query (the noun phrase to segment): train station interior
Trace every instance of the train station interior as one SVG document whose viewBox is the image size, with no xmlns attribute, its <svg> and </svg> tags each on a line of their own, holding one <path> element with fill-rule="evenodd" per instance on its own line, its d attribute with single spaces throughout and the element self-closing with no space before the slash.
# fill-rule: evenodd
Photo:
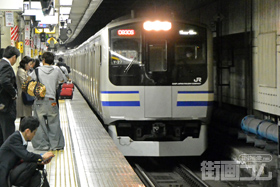
<svg viewBox="0 0 280 187">
<path fill-rule="evenodd" d="M 110 187 L 120 186 L 143 187 L 175 187 L 202 186 L 225 187 L 235 186 L 246 187 L 273 187 L 280 186 L 279 162 L 280 100 L 280 0 L 79 0 L 0 0 L 0 56 L 1 60 L 6 46 L 15 46 L 21 53 L 12 67 L 16 76 L 21 60 L 26 56 L 42 61 L 41 57 L 46 51 L 55 54 L 54 67 L 61 57 L 69 69 L 70 83 L 74 84 L 71 97 L 59 97 L 60 124 L 65 140 L 65 148 L 60 150 L 51 150 L 55 156 L 49 164 L 45 165 L 48 180 L 51 187 Z M 39 154 L 46 152 L 34 149 L 30 141 L 27 150 Z M 17 117 L 15 123 L 17 131 L 21 120 Z M 0 98 L 3 87 L 0 81 Z"/>
</svg>

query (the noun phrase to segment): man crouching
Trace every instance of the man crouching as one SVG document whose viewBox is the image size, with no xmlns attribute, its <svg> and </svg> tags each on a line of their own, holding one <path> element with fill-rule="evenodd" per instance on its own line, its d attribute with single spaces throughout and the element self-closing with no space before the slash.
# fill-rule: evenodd
<svg viewBox="0 0 280 187">
<path fill-rule="evenodd" d="M 22 119 L 20 123 L 19 131 L 16 131 L 11 135 L 9 137 L 0 148 L 0 187 L 8 187 L 8 182 L 11 185 L 28 187 L 39 186 L 41 183 L 41 174 L 37 169 L 38 165 L 48 164 L 54 156 L 53 152 L 48 152 L 42 155 L 33 153 L 27 150 L 27 142 L 32 140 L 39 126 L 39 122 L 37 118 L 32 116 L 30 116 Z"/>
</svg>

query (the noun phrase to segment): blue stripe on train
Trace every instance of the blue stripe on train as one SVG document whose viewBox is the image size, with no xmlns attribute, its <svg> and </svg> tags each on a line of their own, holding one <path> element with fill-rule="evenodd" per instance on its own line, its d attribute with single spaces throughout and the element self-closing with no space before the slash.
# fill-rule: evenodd
<svg viewBox="0 0 280 187">
<path fill-rule="evenodd" d="M 101 91 L 102 94 L 106 94 L 104 93 L 111 94 L 132 94 L 139 93 L 139 91 Z"/>
<path fill-rule="evenodd" d="M 209 93 L 215 93 L 212 91 L 178 91 L 178 94 L 196 94 Z"/>
<path fill-rule="evenodd" d="M 210 101 L 178 101 L 177 104 L 177 106 L 212 106 L 213 104 L 213 102 L 212 101 L 208 102 Z"/>
<path fill-rule="evenodd" d="M 105 106 L 140 106 L 140 101 L 102 101 L 102 105 Z"/>
</svg>

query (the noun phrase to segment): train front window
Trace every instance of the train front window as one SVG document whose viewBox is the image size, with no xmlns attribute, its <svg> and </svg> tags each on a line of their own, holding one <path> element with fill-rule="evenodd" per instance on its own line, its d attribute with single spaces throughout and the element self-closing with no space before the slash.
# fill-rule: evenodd
<svg viewBox="0 0 280 187">
<path fill-rule="evenodd" d="M 171 67 L 172 67 L 172 85 L 201 85 L 206 81 L 207 77 L 207 50 L 206 29 L 199 27 L 190 25 L 180 24 L 174 29 L 175 31 L 174 56 L 174 62 Z"/>
<path fill-rule="evenodd" d="M 110 46 L 110 54 L 109 73 L 109 77 L 111 82 L 116 85 L 139 85 L 141 81 L 140 71 L 140 67 L 142 63 L 141 48 L 141 30 L 134 24 L 130 24 L 132 25 L 127 25 L 115 28 L 110 31 L 110 39 L 111 37 Z"/>
<path fill-rule="evenodd" d="M 143 29 L 141 23 L 124 25 L 110 29 L 109 34 L 110 39 L 109 68 L 109 77 L 112 84 L 125 86 L 150 85 L 179 85 L 198 86 L 204 84 L 207 79 L 207 42 L 206 29 L 197 26 L 174 22 L 171 29 L 167 31 L 148 31 Z"/>
<path fill-rule="evenodd" d="M 166 41 L 157 41 L 159 42 L 149 43 L 148 47 L 149 49 L 149 70 L 153 72 L 167 71 L 167 56 Z"/>
</svg>

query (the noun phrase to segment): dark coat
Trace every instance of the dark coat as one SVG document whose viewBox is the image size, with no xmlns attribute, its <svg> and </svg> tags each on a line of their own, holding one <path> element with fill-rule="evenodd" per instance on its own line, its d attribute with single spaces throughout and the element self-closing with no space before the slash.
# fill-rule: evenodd
<svg viewBox="0 0 280 187">
<path fill-rule="evenodd" d="M 17 92 L 16 77 L 12 67 L 11 66 L 6 60 L 2 59 L 0 62 L 0 105 L 1 103 L 5 105 L 5 108 L 2 110 L 0 112 L 4 112 L 7 113 L 12 109 L 10 108 L 15 108 L 16 102 L 16 100 L 11 99 L 14 98 L 17 94 Z"/>
<path fill-rule="evenodd" d="M 8 187 L 7 180 L 8 175 L 11 169 L 15 167 L 20 162 L 21 158 L 24 162 L 39 162 L 39 159 L 42 160 L 42 156 L 38 154 L 35 154 L 26 150 L 26 146 L 23 145 L 22 137 L 21 136 L 19 131 L 16 131 L 7 139 L 1 147 L 0 150 L 0 186 L 3 187 Z"/>
</svg>

